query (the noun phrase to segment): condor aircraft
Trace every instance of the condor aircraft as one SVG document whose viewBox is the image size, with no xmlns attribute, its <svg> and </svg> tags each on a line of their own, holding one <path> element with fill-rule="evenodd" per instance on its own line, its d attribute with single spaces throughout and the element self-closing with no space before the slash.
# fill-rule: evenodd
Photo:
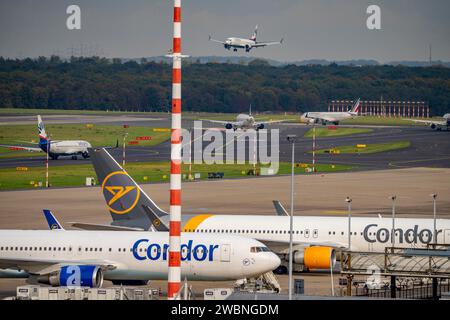
<svg viewBox="0 0 450 320">
<path fill-rule="evenodd" d="M 423 123 L 427 125 L 432 129 L 437 129 L 435 130 L 440 131 L 445 128 L 448 132 L 450 129 L 450 113 L 449 113 L 442 115 L 442 120 L 428 120 L 408 119 L 402 119 L 405 120 L 412 121 L 418 123 Z"/>
<path fill-rule="evenodd" d="M 224 41 L 213 39 L 210 34 L 209 40 L 223 45 L 225 49 L 229 50 L 232 49 L 235 53 L 239 49 L 245 49 L 246 52 L 249 52 L 253 48 L 265 47 L 266 46 L 282 44 L 283 40 L 282 38 L 280 41 L 272 42 L 257 42 L 257 33 L 258 27 L 256 24 L 254 31 L 252 35 L 249 39 L 234 37 L 229 37 Z"/>
<path fill-rule="evenodd" d="M 91 145 L 89 142 L 80 140 L 50 140 L 46 133 L 44 125 L 40 115 L 37 116 L 38 122 L 38 128 L 39 140 L 38 147 L 15 146 L 7 145 L 0 145 L 3 147 L 7 147 L 16 150 L 25 150 L 35 152 L 40 152 L 42 151 L 48 154 L 52 159 L 56 160 L 60 156 L 71 156 L 75 161 L 80 154 L 84 158 L 88 158 L 89 156 L 87 149 L 91 147 Z"/>
<path fill-rule="evenodd" d="M 433 241 L 433 219 L 405 218 L 399 218 L 395 220 L 395 237 L 392 231 L 392 220 L 388 218 L 377 218 L 353 217 L 351 221 L 351 248 L 348 248 L 348 217 L 311 216 L 306 217 L 295 216 L 293 227 L 294 255 L 295 271 L 301 271 L 307 269 L 327 269 L 335 262 L 335 249 L 350 249 L 356 251 L 384 252 L 385 246 L 391 246 L 393 238 L 396 247 L 424 247 Z M 102 182 L 102 191 L 113 219 L 112 228 L 129 228 L 133 230 L 147 230 L 168 231 L 169 215 L 155 204 L 105 149 L 90 150 L 91 157 L 98 180 Z M 257 215 L 240 215 L 182 214 L 182 231 L 190 233 L 206 233 L 226 235 L 230 233 L 256 239 L 264 243 L 284 260 L 282 266 L 276 271 L 286 272 L 286 263 L 288 255 L 289 241 L 289 217 L 282 212 L 275 216 Z M 443 244 L 450 244 L 450 219 L 437 219 L 437 242 Z M 120 202 L 110 203 L 117 190 L 125 190 L 133 188 L 133 190 L 122 196 Z M 74 226 L 96 229 L 108 228 L 109 226 L 74 223 Z M 279 211 L 282 206 L 277 206 Z"/>
<path fill-rule="evenodd" d="M 311 124 L 320 123 L 324 125 L 328 123 L 332 123 L 333 124 L 338 125 L 340 121 L 358 116 L 358 113 L 360 109 L 360 99 L 358 98 L 349 112 L 308 112 L 304 113 L 301 117 L 301 122 L 306 122 L 304 123 Z"/>
<path fill-rule="evenodd" d="M 141 282 L 145 284 L 148 280 L 167 279 L 168 240 L 170 235 L 166 232 L 96 231 L 71 231 L 61 230 L 57 232 L 49 230 L 0 230 L 0 277 L 26 277 L 30 283 L 43 283 L 55 286 L 76 286 L 101 287 L 103 279 L 125 284 Z M 259 241 L 233 235 L 216 236 L 208 234 L 182 233 L 181 240 L 181 262 L 182 276 L 192 280 L 235 280 L 258 276 L 279 267 L 280 259 Z"/>
</svg>

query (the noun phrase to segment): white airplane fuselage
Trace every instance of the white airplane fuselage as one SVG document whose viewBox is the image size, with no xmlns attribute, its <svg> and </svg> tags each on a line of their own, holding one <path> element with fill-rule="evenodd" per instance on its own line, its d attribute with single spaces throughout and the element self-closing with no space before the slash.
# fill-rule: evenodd
<svg viewBox="0 0 450 320">
<path fill-rule="evenodd" d="M 255 121 L 253 116 L 246 114 L 239 114 L 236 118 L 236 123 L 235 128 L 244 129 L 254 129 L 254 127 Z"/>
<path fill-rule="evenodd" d="M 231 38 L 227 38 L 225 42 L 224 47 L 229 50 L 232 48 L 240 48 L 250 50 L 257 43 L 253 40 L 243 38 L 233 37 L 229 37 Z"/>
<path fill-rule="evenodd" d="M 328 122 L 340 122 L 340 121 L 352 118 L 354 115 L 348 112 L 306 112 L 306 113 L 302 115 L 302 121 L 307 122 L 309 122 L 313 120 L 321 121 L 325 123 Z"/>
<path fill-rule="evenodd" d="M 87 148 L 91 148 L 91 144 L 89 142 L 80 140 L 69 140 L 53 141 L 52 139 L 47 147 L 47 140 L 40 140 L 39 147 L 46 153 L 48 148 L 49 155 L 53 157 L 64 156 L 72 156 L 81 155 L 86 158 L 89 157 Z"/>
<path fill-rule="evenodd" d="M 167 279 L 168 265 L 168 243 L 169 237 L 167 232 L 100 231 L 78 231 L 0 230 L 0 268 L 11 270 L 11 265 L 7 261 L 51 261 L 62 266 L 67 265 L 97 265 L 99 261 L 116 266 L 114 270 L 105 270 L 103 279 L 136 280 Z M 266 247 L 256 240 L 233 236 L 224 235 L 220 237 L 213 235 L 182 233 L 181 240 L 181 261 L 182 276 L 192 280 L 235 280 L 259 275 L 272 270 L 278 266 L 280 261 L 276 255 L 268 251 L 260 252 L 253 252 L 252 247 Z"/>
</svg>

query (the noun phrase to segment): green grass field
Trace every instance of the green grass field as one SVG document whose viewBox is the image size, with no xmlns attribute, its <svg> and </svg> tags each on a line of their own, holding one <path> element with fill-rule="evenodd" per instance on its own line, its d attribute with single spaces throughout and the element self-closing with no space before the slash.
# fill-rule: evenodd
<svg viewBox="0 0 450 320">
<path fill-rule="evenodd" d="M 411 145 L 410 141 L 396 141 L 396 142 L 376 144 L 366 144 L 366 148 L 357 148 L 356 145 L 348 146 L 339 146 L 334 148 L 334 150 L 338 150 L 340 154 L 352 154 L 350 153 L 366 154 L 384 152 L 407 148 Z M 321 154 L 327 153 L 331 149 L 322 149 L 315 152 Z"/>
<path fill-rule="evenodd" d="M 352 128 L 348 128 L 336 127 L 336 129 L 331 129 L 320 127 L 316 129 L 316 137 L 327 137 L 344 136 L 356 134 L 368 133 L 373 132 L 373 129 Z M 309 129 L 305 134 L 304 137 L 308 138 L 313 136 L 313 129 Z"/>
<path fill-rule="evenodd" d="M 59 140 L 85 140 L 91 143 L 93 147 L 102 146 L 115 146 L 118 139 L 121 146 L 122 145 L 124 132 L 128 132 L 127 141 L 135 140 L 137 137 L 150 136 L 152 140 L 141 140 L 134 146 L 151 146 L 156 145 L 170 138 L 170 132 L 155 132 L 152 128 L 146 127 L 139 127 L 131 126 L 125 129 L 121 126 L 115 125 L 94 125 L 91 129 L 84 124 L 48 124 L 46 127 L 46 132 L 51 135 L 52 139 Z M 28 145 L 37 144 L 38 140 L 36 125 L 10 125 L 0 127 L 0 144 L 15 145 Z"/>
<path fill-rule="evenodd" d="M 0 115 L 54 115 L 100 115 L 104 116 L 111 115 L 136 115 L 140 114 L 145 115 L 167 115 L 167 112 L 143 112 L 121 111 L 113 111 L 91 110 L 76 110 L 54 109 L 33 109 L 11 108 L 0 108 Z"/>
<path fill-rule="evenodd" d="M 171 113 L 165 112 L 143 112 L 121 111 L 80 110 L 46 109 L 32 109 L 10 108 L 0 108 L 0 115 L 35 115 L 39 114 L 44 115 L 99 115 L 103 116 L 124 115 L 142 115 L 162 117 L 169 117 Z M 351 119 L 341 121 L 342 124 L 369 125 L 394 125 L 398 126 L 405 125 L 422 125 L 409 121 L 402 120 L 402 117 L 393 117 L 362 116 Z M 183 118 L 191 120 L 206 119 L 229 121 L 235 120 L 236 114 L 196 112 L 184 111 L 183 114 Z M 300 122 L 300 114 L 287 114 L 259 115 L 255 112 L 256 120 L 259 121 L 282 120 L 292 120 L 292 122 Z M 440 119 L 438 116 L 433 119 Z"/>
<path fill-rule="evenodd" d="M 27 171 L 17 171 L 16 168 L 4 168 L 0 169 L 0 190 L 25 189 L 33 189 L 38 182 L 45 184 L 45 167 L 29 167 Z M 66 166 L 60 166 L 50 167 L 49 174 L 50 185 L 54 187 L 77 186 L 84 186 L 86 177 L 96 177 L 95 172 L 92 165 L 68 165 Z M 126 165 L 126 169 L 130 174 L 138 183 L 153 182 L 160 182 L 169 181 L 170 165 L 168 162 L 158 162 L 156 163 L 131 163 Z M 249 164 L 235 165 L 194 165 L 192 167 L 192 173 L 201 173 L 201 179 L 207 179 L 208 172 L 224 172 L 224 178 L 247 177 L 247 173 L 253 166 Z M 352 170 L 353 166 L 344 165 L 316 164 L 316 172 L 331 172 Z M 287 174 L 291 172 L 291 163 L 280 163 L 278 174 Z M 305 173 L 305 167 L 295 167 L 295 174 Z M 183 165 L 183 174 L 188 174 L 188 165 Z"/>
<path fill-rule="evenodd" d="M 33 152 L 25 151 L 11 150 L 5 147 L 0 147 L 0 159 L 13 158 L 20 158 L 37 157 L 41 157 L 45 156 L 45 153 L 41 152 Z"/>
</svg>

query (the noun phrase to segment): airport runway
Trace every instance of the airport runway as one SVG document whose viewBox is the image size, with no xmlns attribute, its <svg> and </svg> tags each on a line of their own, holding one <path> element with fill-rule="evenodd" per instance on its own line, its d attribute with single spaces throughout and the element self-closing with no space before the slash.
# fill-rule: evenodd
<svg viewBox="0 0 450 320">
<path fill-rule="evenodd" d="M 421 167 L 450 168 L 450 131 L 434 131 L 426 127 L 389 127 L 369 126 L 374 132 L 338 137 L 327 137 L 317 138 L 316 149 L 322 149 L 348 145 L 382 143 L 407 140 L 411 142 L 411 147 L 405 149 L 373 154 L 326 154 L 316 155 L 316 161 L 320 163 L 341 164 L 350 164 L 355 166 L 355 170 L 366 170 L 396 168 Z M 307 152 L 312 151 L 312 139 L 302 137 L 311 127 L 303 125 L 286 123 L 270 126 L 280 130 L 280 149 L 279 155 L 280 161 L 290 162 L 291 158 L 291 146 L 286 140 L 287 134 L 295 134 L 299 137 L 296 146 L 296 162 L 312 162 L 312 155 Z M 51 120 L 61 123 L 69 121 L 77 121 L 81 123 L 88 123 L 86 117 L 90 120 L 95 117 L 96 123 L 121 125 L 132 120 L 132 125 L 155 127 L 170 127 L 169 119 L 140 116 L 53 116 Z M 127 147 L 127 162 L 170 161 L 170 143 L 168 141 L 157 146 L 151 147 Z M 9 158 L 0 159 L 0 167 L 33 166 L 44 166 L 45 156 L 41 157 L 25 158 Z M 50 165 L 64 165 L 90 163 L 90 160 L 79 159 L 75 161 L 69 158 L 61 158 L 55 161 L 51 160 Z M 10 123 L 25 121 L 32 121 L 31 117 L 8 117 Z M 122 156 L 122 149 L 112 150 L 113 155 L 120 161 Z M 183 122 L 183 128 L 193 128 L 193 121 L 187 120 Z M 250 159 L 246 150 L 247 160 Z M 204 142 L 205 147 L 210 142 Z M 208 125 L 204 121 L 203 126 Z M 246 148 L 250 147 L 247 143 Z"/>
<path fill-rule="evenodd" d="M 400 169 L 334 173 L 311 175 L 296 175 L 295 213 L 299 215 L 347 215 L 345 199 L 348 195 L 353 198 L 353 212 L 357 215 L 390 215 L 391 203 L 387 196 L 394 194 L 398 195 L 397 210 L 398 215 L 423 217 L 431 215 L 432 203 L 430 193 L 438 193 L 438 216 L 450 218 L 450 184 L 448 178 L 450 169 L 426 168 L 408 168 Z M 52 209 L 62 223 L 81 221 L 96 223 L 107 223 L 111 220 L 99 186 L 95 187 L 83 187 L 38 189 L 18 191 L 0 191 L 0 202 L 2 206 L 0 217 L 0 228 L 45 228 L 46 224 L 41 211 L 44 208 Z M 190 182 L 183 183 L 183 213 L 240 214 L 253 214 L 270 215 L 274 214 L 271 200 L 279 200 L 287 206 L 290 199 L 290 176 L 274 176 L 243 179 L 231 179 Z M 156 184 L 144 184 L 143 188 L 155 202 L 168 211 L 169 183 Z M 225 205 L 223 199 L 233 199 Z"/>
</svg>

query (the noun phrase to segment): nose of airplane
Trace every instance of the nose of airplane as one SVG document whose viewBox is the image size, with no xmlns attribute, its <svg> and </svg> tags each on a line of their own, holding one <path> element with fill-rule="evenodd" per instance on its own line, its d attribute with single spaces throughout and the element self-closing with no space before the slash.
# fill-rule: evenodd
<svg viewBox="0 0 450 320">
<path fill-rule="evenodd" d="M 267 261 L 268 267 L 271 271 L 274 270 L 280 266 L 281 262 L 280 258 L 275 254 L 271 252 L 270 251 L 270 255 L 268 258 L 268 263 Z"/>
<path fill-rule="evenodd" d="M 274 270 L 280 266 L 281 262 L 280 258 L 273 252 L 267 251 L 265 252 L 259 252 L 252 254 L 250 258 L 246 258 L 243 260 L 242 271 L 241 276 L 246 278 L 256 276 L 262 275 L 263 274 Z"/>
</svg>

